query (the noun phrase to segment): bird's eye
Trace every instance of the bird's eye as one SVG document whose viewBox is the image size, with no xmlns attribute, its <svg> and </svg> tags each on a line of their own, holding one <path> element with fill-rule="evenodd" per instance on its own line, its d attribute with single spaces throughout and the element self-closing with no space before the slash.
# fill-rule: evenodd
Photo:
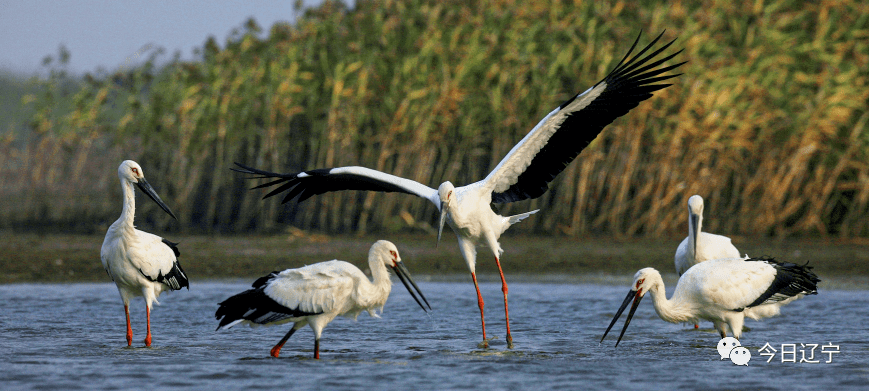
<svg viewBox="0 0 869 391">
<path fill-rule="evenodd" d="M 134 167 L 135 168 L 131 168 L 131 171 L 136 175 L 138 175 L 138 169 Z"/>
<path fill-rule="evenodd" d="M 637 280 L 636 287 L 638 287 L 638 288 L 643 284 L 644 280 L 645 279 L 639 279 L 641 280 Z"/>
</svg>

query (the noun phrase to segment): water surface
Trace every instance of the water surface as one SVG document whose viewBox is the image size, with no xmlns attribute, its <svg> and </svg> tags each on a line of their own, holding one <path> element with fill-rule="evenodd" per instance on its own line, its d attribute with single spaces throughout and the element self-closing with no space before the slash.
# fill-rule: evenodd
<svg viewBox="0 0 869 391">
<path fill-rule="evenodd" d="M 747 320 L 742 342 L 753 354 L 747 368 L 720 359 L 715 347 L 719 339 L 707 321 L 699 329 L 661 321 L 655 314 L 649 299 L 644 300 L 618 349 L 613 346 L 624 319 L 617 324 L 615 333 L 599 345 L 602 334 L 625 295 L 629 285 L 566 283 L 511 283 L 510 288 L 511 320 L 515 349 L 506 349 L 500 283 L 481 283 L 486 305 L 488 332 L 495 337 L 489 349 L 480 349 L 479 311 L 471 282 L 419 282 L 435 311 L 427 316 L 397 282 L 380 320 L 361 314 L 357 322 L 339 317 L 325 329 L 321 343 L 321 360 L 313 360 L 313 332 L 306 326 L 286 343 L 279 359 L 269 357 L 269 349 L 283 336 L 289 325 L 253 328 L 238 326 L 227 331 L 214 332 L 216 303 L 249 287 L 250 281 L 193 282 L 190 290 L 164 294 L 152 313 L 153 347 L 144 349 L 145 315 L 141 298 L 131 304 L 134 339 L 133 348 L 126 347 L 123 307 L 116 289 L 112 283 L 84 284 L 17 284 L 0 286 L 0 352 L 0 389 L 259 389 L 328 387 L 332 389 L 623 389 L 865 389 L 869 383 L 869 333 L 864 321 L 869 318 L 868 291 L 825 290 L 784 307 L 781 316 L 760 321 Z M 796 362 L 801 359 L 800 344 L 839 345 L 831 363 L 819 346 L 814 353 L 817 364 L 783 362 L 780 352 L 768 363 L 757 351 L 766 343 L 780 351 L 783 344 L 796 344 Z"/>
</svg>

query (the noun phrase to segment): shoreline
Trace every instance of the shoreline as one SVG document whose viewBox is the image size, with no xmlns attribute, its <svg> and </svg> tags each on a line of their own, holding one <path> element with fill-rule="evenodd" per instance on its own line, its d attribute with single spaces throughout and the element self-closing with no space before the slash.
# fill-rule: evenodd
<svg viewBox="0 0 869 391">
<path fill-rule="evenodd" d="M 282 270 L 334 259 L 341 259 L 366 269 L 368 247 L 378 238 L 387 238 L 397 244 L 403 261 L 414 276 L 428 280 L 464 280 L 469 272 L 452 236 L 446 235 L 439 246 L 435 246 L 436 239 L 428 235 L 329 236 L 293 230 L 287 233 L 264 236 L 167 235 L 168 239 L 179 243 L 181 254 L 179 260 L 186 273 L 194 280 L 254 279 L 274 270 Z M 501 241 L 504 252 L 501 261 L 508 283 L 530 281 L 576 283 L 588 282 L 617 283 L 630 280 L 635 272 L 644 267 L 653 267 L 661 271 L 668 287 L 677 281 L 672 258 L 680 240 L 639 239 L 621 240 L 608 237 L 575 238 L 543 236 L 505 235 Z M 17 233 L 4 232 L 4 239 L 0 245 L 0 284 L 21 283 L 103 282 L 110 281 L 103 268 L 99 256 L 103 235 L 77 235 Z M 784 261 L 802 264 L 808 261 L 823 282 L 834 286 L 869 286 L 869 241 L 808 238 L 798 239 L 752 241 L 734 236 L 733 242 L 741 252 L 754 256 L 768 255 Z M 478 249 L 477 274 L 482 281 L 500 281 L 491 255 L 484 246 Z"/>
</svg>

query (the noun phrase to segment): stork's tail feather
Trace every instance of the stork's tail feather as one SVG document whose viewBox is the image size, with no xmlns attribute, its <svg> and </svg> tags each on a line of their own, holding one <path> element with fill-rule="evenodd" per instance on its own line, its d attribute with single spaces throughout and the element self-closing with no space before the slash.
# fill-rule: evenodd
<svg viewBox="0 0 869 391">
<path fill-rule="evenodd" d="M 538 212 L 539 210 L 540 209 L 520 214 L 507 217 L 509 224 L 512 225 L 519 222 L 523 220 L 529 216 Z"/>
</svg>

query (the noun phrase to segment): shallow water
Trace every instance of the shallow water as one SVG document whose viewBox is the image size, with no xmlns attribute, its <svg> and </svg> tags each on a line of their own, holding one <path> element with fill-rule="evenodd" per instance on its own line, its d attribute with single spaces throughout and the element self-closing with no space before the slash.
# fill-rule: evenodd
<svg viewBox="0 0 869 391">
<path fill-rule="evenodd" d="M 721 359 L 715 347 L 719 339 L 707 321 L 696 331 L 691 326 L 662 322 L 654 313 L 650 298 L 643 301 L 618 349 L 613 347 L 626 315 L 601 345 L 598 341 L 628 290 L 628 285 L 516 283 L 510 284 L 511 324 L 516 348 L 506 349 L 500 283 L 481 283 L 486 304 L 488 333 L 497 337 L 488 349 L 480 349 L 479 314 L 471 282 L 419 282 L 435 311 L 427 316 L 397 282 L 380 320 L 361 314 L 357 322 L 339 317 L 324 330 L 321 346 L 321 360 L 312 360 L 313 334 L 306 326 L 286 343 L 279 359 L 269 358 L 269 349 L 283 336 L 289 325 L 253 328 L 238 326 L 227 331 L 214 332 L 216 303 L 249 287 L 249 281 L 193 283 L 190 291 L 165 293 L 152 312 L 153 347 L 144 349 L 145 315 L 141 298 L 131 304 L 135 346 L 126 348 L 123 307 L 113 284 L 25 284 L 0 286 L 0 352 L 0 388 L 7 389 L 274 389 L 279 387 L 345 389 L 544 389 L 794 389 L 865 389 L 869 382 L 869 333 L 864 321 L 869 318 L 869 296 L 866 291 L 825 290 L 784 307 L 781 316 L 760 321 L 747 320 L 742 342 L 753 356 L 746 368 Z M 818 364 L 782 362 L 782 344 L 795 344 L 796 362 L 810 353 L 799 344 L 838 345 L 839 353 L 823 354 L 819 345 L 813 354 Z M 779 351 L 770 362 L 757 351 L 767 343 Z"/>
</svg>

